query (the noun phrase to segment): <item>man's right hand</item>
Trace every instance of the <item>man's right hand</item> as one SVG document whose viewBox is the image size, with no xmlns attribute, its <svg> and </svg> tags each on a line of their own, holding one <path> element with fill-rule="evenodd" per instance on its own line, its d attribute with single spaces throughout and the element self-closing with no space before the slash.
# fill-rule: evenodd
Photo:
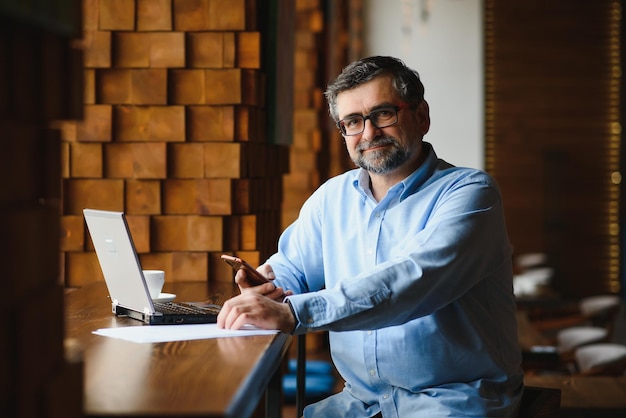
<svg viewBox="0 0 626 418">
<path fill-rule="evenodd" d="M 260 285 L 256 285 L 249 281 L 247 278 L 246 272 L 242 269 L 238 270 L 235 276 L 235 281 L 239 287 L 242 293 L 250 291 L 256 292 L 276 301 L 281 302 L 283 301 L 285 296 L 291 295 L 292 291 L 286 291 L 285 293 L 284 288 L 276 287 L 273 282 L 275 275 L 270 265 L 268 264 L 263 264 L 256 269 L 263 275 L 268 278 L 269 282 Z"/>
</svg>

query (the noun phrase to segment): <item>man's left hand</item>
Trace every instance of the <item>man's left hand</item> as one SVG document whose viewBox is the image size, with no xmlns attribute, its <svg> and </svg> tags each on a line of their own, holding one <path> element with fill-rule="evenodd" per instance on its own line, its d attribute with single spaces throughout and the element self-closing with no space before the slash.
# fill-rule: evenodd
<svg viewBox="0 0 626 418">
<path fill-rule="evenodd" d="M 265 284 L 260 286 L 256 286 L 254 291 L 249 290 L 225 302 L 217 318 L 217 324 L 219 328 L 230 329 L 240 329 L 247 324 L 251 324 L 263 329 L 277 329 L 283 332 L 291 332 L 295 327 L 295 319 L 290 307 L 287 303 L 278 302 L 273 299 L 271 292 L 263 294 L 258 291 L 261 286 L 271 286 L 271 284 Z M 282 289 L 278 288 L 276 290 L 282 291 Z"/>
</svg>

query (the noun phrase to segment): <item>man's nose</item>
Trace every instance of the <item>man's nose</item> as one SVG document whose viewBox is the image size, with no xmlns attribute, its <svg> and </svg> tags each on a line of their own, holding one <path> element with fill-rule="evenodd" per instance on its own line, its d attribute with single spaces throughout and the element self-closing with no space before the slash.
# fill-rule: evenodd
<svg viewBox="0 0 626 418">
<path fill-rule="evenodd" d="M 368 137 L 372 137 L 379 132 L 381 128 L 378 128 L 374 123 L 371 118 L 367 118 L 364 122 L 364 130 L 362 134 L 364 136 Z"/>
</svg>

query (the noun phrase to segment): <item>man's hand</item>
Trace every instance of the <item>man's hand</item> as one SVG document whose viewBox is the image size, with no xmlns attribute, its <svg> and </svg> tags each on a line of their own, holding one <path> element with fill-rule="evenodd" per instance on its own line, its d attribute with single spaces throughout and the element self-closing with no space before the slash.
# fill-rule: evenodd
<svg viewBox="0 0 626 418">
<path fill-rule="evenodd" d="M 239 286 L 242 291 L 243 288 L 252 287 L 256 285 L 256 284 L 248 280 L 246 272 L 243 268 L 236 271 L 235 277 L 235 281 Z M 265 277 L 270 281 L 275 280 L 275 275 L 270 265 L 268 264 L 264 264 L 256 268 L 258 272 Z"/>
<path fill-rule="evenodd" d="M 271 282 L 263 285 L 257 286 L 225 302 L 217 318 L 217 324 L 219 328 L 228 329 L 241 329 L 244 325 L 249 324 L 265 329 L 277 329 L 287 333 L 293 331 L 295 327 L 296 321 L 290 307 L 287 303 L 278 302 L 267 296 L 257 291 L 251 291 L 263 287 L 271 287 Z"/>
<path fill-rule="evenodd" d="M 246 272 L 242 269 L 238 270 L 235 276 L 235 281 L 239 287 L 241 292 L 244 293 L 249 291 L 253 291 L 261 294 L 276 301 L 282 302 L 285 296 L 291 295 L 292 291 L 284 291 L 284 289 L 275 286 L 272 281 L 276 278 L 270 265 L 265 264 L 258 268 L 259 272 L 270 280 L 271 282 L 260 285 L 255 285 L 248 281 Z"/>
</svg>

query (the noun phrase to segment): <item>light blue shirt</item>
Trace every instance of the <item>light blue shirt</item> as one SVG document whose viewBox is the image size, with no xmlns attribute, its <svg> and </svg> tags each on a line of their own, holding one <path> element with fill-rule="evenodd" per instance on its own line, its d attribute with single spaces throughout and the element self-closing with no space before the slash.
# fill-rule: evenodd
<svg viewBox="0 0 626 418">
<path fill-rule="evenodd" d="M 368 173 L 360 169 L 352 170 L 327 181 L 303 205 L 299 217 L 280 237 L 278 252 L 268 260 L 276 275 L 276 284 L 295 292 L 288 298 L 299 322 L 294 333 L 328 330 L 334 364 L 346 383 L 343 391 L 305 409 L 305 417 L 370 417 L 381 411 L 384 418 L 459 416 L 515 416 L 523 388 L 523 378 L 515 315 L 516 308 L 512 290 L 511 250 L 506 231 L 499 189 L 490 176 L 479 170 L 455 167 L 438 158 L 430 144 L 424 142 L 425 162 L 420 168 L 403 181 L 392 187 L 379 203 L 370 192 Z"/>
</svg>

